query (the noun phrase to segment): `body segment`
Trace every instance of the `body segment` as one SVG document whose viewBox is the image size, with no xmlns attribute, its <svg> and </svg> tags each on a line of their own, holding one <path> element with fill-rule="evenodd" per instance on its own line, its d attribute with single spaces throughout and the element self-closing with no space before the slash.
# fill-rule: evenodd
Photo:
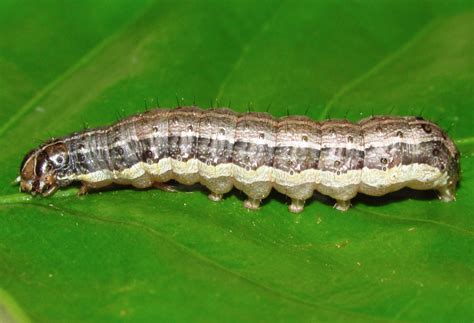
<svg viewBox="0 0 474 323">
<path fill-rule="evenodd" d="M 21 165 L 21 189 L 34 193 L 51 194 L 58 188 L 79 180 L 85 189 L 102 187 L 113 183 L 133 185 L 142 188 L 166 182 L 172 179 L 187 185 L 199 182 L 210 190 L 210 199 L 217 201 L 235 186 L 249 197 L 244 206 L 254 210 L 273 188 L 291 198 L 290 212 L 303 211 L 304 201 L 312 196 L 315 190 L 334 198 L 338 209 L 346 211 L 357 192 L 377 196 L 406 187 L 417 189 L 436 189 L 443 200 L 452 200 L 459 175 L 459 154 L 454 144 L 437 125 L 417 117 L 373 117 L 354 123 L 344 120 L 314 121 L 306 117 L 292 116 L 277 119 L 265 113 L 238 114 L 228 109 L 203 110 L 196 107 L 183 107 L 174 109 L 157 109 L 125 119 L 113 125 L 78 133 L 49 142 L 30 152 Z"/>
</svg>

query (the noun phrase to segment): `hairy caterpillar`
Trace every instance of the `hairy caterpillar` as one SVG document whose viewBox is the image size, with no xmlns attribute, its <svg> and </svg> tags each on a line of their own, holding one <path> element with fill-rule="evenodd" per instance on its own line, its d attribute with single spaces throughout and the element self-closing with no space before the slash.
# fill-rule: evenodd
<svg viewBox="0 0 474 323">
<path fill-rule="evenodd" d="M 305 202 L 316 190 L 335 199 L 337 210 L 347 210 L 353 197 L 359 192 L 374 196 L 379 196 L 405 187 L 436 190 L 443 201 L 453 201 L 459 176 L 459 153 L 453 142 L 440 127 L 420 117 L 399 117 L 381 116 L 365 119 L 355 124 L 345 120 L 329 120 L 317 122 L 303 116 L 290 116 L 277 119 L 265 113 L 253 113 L 239 114 L 225 108 L 205 110 L 195 107 L 180 107 L 173 109 L 156 109 L 127 118 L 110 126 L 79 132 L 62 138 L 50 140 L 27 154 L 21 165 L 19 181 L 21 190 L 32 194 L 51 195 L 59 188 L 76 181 L 82 182 L 81 192 L 115 183 L 132 185 L 138 188 L 144 188 L 174 180 L 184 184 L 202 183 L 210 190 L 209 199 L 217 201 L 235 186 L 249 197 L 244 203 L 245 208 L 256 209 L 273 188 L 291 198 L 290 212 L 302 212 Z"/>
</svg>

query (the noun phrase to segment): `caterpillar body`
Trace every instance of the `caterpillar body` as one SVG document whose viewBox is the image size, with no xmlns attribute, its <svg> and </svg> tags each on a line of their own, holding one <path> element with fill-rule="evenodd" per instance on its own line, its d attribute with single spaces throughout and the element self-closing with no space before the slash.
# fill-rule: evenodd
<svg viewBox="0 0 474 323">
<path fill-rule="evenodd" d="M 255 112 L 240 114 L 226 108 L 204 110 L 194 106 L 169 109 L 156 109 L 129 117 L 112 125 L 76 133 L 62 138 L 50 140 L 27 154 L 21 164 L 19 181 L 21 190 L 32 194 L 51 195 L 59 188 L 78 181 L 82 182 L 81 192 L 115 183 L 144 188 L 154 185 L 160 186 L 173 179 L 183 184 L 201 183 L 210 190 L 209 199 L 217 201 L 234 187 L 244 192 L 248 197 L 244 204 L 245 208 L 256 209 L 273 188 L 291 198 L 290 212 L 302 212 L 305 202 L 316 190 L 335 199 L 337 209 L 345 211 L 349 208 L 351 200 L 358 192 L 374 196 L 379 196 L 405 187 L 437 190 L 441 200 L 450 201 L 454 199 L 460 170 L 459 153 L 453 142 L 439 126 L 420 117 L 374 116 L 353 124 L 346 120 L 329 120 L 318 122 L 302 116 L 290 116 L 277 119 L 266 113 Z"/>
</svg>

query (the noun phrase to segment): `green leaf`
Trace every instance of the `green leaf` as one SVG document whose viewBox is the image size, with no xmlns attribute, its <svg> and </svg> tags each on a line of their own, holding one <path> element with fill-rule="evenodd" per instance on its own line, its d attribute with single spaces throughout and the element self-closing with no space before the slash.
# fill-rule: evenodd
<svg viewBox="0 0 474 323">
<path fill-rule="evenodd" d="M 471 321 L 474 314 L 474 216 L 474 149 L 473 120 L 474 48 L 473 35 L 474 7 L 471 1 L 243 1 L 52 1 L 0 2 L 0 146 L 0 182 L 0 321 L 76 322 L 143 321 L 372 321 L 394 320 L 419 321 Z M 150 189 L 141 191 L 127 187 L 76 197 L 77 187 L 62 190 L 50 198 L 32 198 L 10 185 L 26 152 L 48 138 L 80 130 L 84 123 L 96 127 L 159 104 L 165 106 L 191 104 L 233 107 L 237 111 L 268 109 L 275 116 L 306 113 L 315 119 L 348 117 L 352 122 L 373 114 L 415 115 L 420 113 L 449 130 L 461 151 L 463 171 L 456 202 L 442 204 L 432 192 L 402 191 L 383 197 L 358 196 L 346 214 L 333 209 L 331 200 L 316 194 L 299 216 L 287 213 L 287 198 L 274 192 L 259 211 L 250 212 L 242 208 L 243 195 L 235 190 L 220 203 L 209 202 L 204 188 L 194 187 L 175 194 Z"/>
</svg>

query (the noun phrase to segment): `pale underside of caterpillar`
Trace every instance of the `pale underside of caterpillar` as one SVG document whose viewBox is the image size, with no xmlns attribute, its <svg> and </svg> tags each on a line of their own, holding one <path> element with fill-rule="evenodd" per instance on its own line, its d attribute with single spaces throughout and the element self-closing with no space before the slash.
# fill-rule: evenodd
<svg viewBox="0 0 474 323">
<path fill-rule="evenodd" d="M 459 176 L 459 153 L 453 142 L 436 124 L 419 117 L 378 116 L 365 119 L 355 124 L 345 120 L 329 120 L 318 122 L 302 116 L 290 116 L 277 119 L 266 113 L 237 113 L 225 108 L 203 110 L 196 107 L 180 107 L 173 109 L 156 109 L 124 119 L 110 126 L 85 131 L 49 141 L 27 154 L 21 166 L 20 187 L 22 191 L 49 196 L 59 188 L 77 181 L 82 182 L 81 193 L 115 183 L 144 188 L 152 186 L 165 187 L 163 183 L 173 180 L 186 185 L 200 182 L 210 190 L 210 200 L 218 201 L 235 186 L 249 197 L 244 203 L 245 208 L 256 209 L 273 188 L 291 198 L 290 212 L 302 212 L 305 202 L 316 190 L 335 199 L 337 210 L 348 210 L 351 200 L 358 192 L 374 196 L 378 196 L 407 187 L 415 189 L 435 189 L 442 200 L 453 201 Z"/>
</svg>

